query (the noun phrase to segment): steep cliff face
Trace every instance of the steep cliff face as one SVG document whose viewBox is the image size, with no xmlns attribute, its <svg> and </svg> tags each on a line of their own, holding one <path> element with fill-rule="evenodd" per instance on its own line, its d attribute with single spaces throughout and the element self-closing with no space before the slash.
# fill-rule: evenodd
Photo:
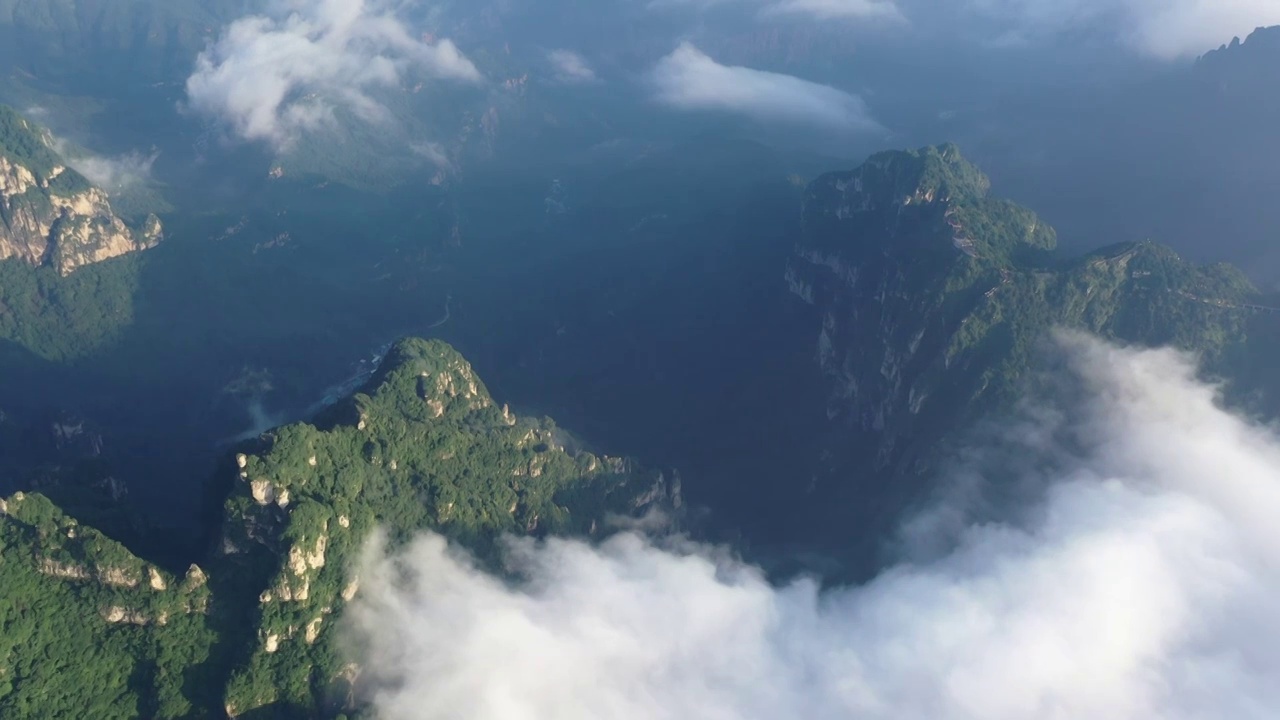
<svg viewBox="0 0 1280 720">
<path fill-rule="evenodd" d="M 160 220 L 151 214 L 137 227 L 130 227 L 113 212 L 106 193 L 69 167 L 54 149 L 54 141 L 49 132 L 0 105 L 0 260 L 16 258 L 36 266 L 50 265 L 64 276 L 83 266 L 154 246 L 162 240 L 163 232 Z"/>
<path fill-rule="evenodd" d="M 878 154 L 856 171 L 829 174 L 814 181 L 806 192 L 802 233 L 784 277 L 795 295 L 814 307 L 821 328 L 815 341 L 816 361 L 829 383 L 827 412 L 837 430 L 832 454 L 844 453 L 867 478 L 900 477 L 971 421 L 1013 399 L 1030 373 L 1042 338 L 1056 326 L 1085 329 L 1106 337 L 1143 344 L 1172 344 L 1200 352 L 1213 367 L 1246 344 L 1251 320 L 1261 312 L 1255 291 L 1238 271 L 1227 266 L 1196 267 L 1167 249 L 1151 243 L 1126 245 L 1068 261 L 1054 257 L 1055 232 L 1030 211 L 988 196 L 989 181 L 952 146 Z"/>
</svg>

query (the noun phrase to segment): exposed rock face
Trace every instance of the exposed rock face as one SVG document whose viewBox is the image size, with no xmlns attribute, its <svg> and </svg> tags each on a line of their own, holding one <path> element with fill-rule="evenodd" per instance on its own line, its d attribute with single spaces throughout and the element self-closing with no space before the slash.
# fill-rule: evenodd
<svg viewBox="0 0 1280 720">
<path fill-rule="evenodd" d="M 47 131 L 20 117 L 10 109 L 0 106 L 0 260 L 16 258 L 36 266 L 50 265 L 64 276 L 83 266 L 156 246 L 164 237 L 160 220 L 151 214 L 138 227 L 130 227 L 113 212 L 106 193 L 69 167 L 54 149 L 53 137 Z"/>
<path fill-rule="evenodd" d="M 153 624 L 163 626 L 168 623 L 168 615 L 163 613 L 153 618 L 141 612 L 118 606 L 111 606 L 102 610 L 101 615 L 106 622 L 112 624 L 118 624 L 122 623 L 140 626 L 145 626 Z"/>
<path fill-rule="evenodd" d="M 323 617 L 317 617 L 307 624 L 305 630 L 305 642 L 309 645 L 314 644 L 319 637 L 320 628 L 323 621 Z"/>
</svg>

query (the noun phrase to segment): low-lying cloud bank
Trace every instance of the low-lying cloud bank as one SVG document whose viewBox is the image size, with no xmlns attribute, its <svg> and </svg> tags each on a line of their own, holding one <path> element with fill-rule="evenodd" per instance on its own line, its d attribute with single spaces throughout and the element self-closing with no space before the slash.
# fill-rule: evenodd
<svg viewBox="0 0 1280 720">
<path fill-rule="evenodd" d="M 687 41 L 658 62 L 649 75 L 654 99 L 659 103 L 682 110 L 717 111 L 736 113 L 764 121 L 781 121 L 855 132 L 875 131 L 880 129 L 862 98 L 838 89 L 784 74 L 720 64 Z"/>
<path fill-rule="evenodd" d="M 233 22 L 216 42 L 200 54 L 186 85 L 188 106 L 194 111 L 223 120 L 242 139 L 268 142 L 281 148 L 299 136 L 332 120 L 335 110 L 341 108 L 368 122 L 384 121 L 389 111 L 370 94 L 373 89 L 395 87 L 414 72 L 437 78 L 477 83 L 482 77 L 476 67 L 449 39 L 432 40 L 418 36 L 394 14 L 391 0 L 296 0 L 287 4 L 274 4 L 276 14 L 249 16 Z"/>
<path fill-rule="evenodd" d="M 1191 361 L 1170 351 L 1125 351 L 1073 335 L 1060 341 L 1087 393 L 1066 412 L 1044 412 L 1019 434 L 1026 448 L 1069 458 L 1041 487 L 1040 501 L 1017 522 L 969 523 L 955 535 L 949 550 L 931 559 L 903 560 L 863 586 L 825 592 L 809 581 L 773 588 L 758 571 L 705 546 L 659 547 L 634 534 L 621 534 L 596 547 L 576 541 L 512 541 L 507 558 L 526 578 L 514 587 L 484 574 L 431 535 L 392 557 L 373 547 L 363 571 L 364 594 L 347 616 L 365 647 L 365 666 L 376 687 L 377 716 L 386 720 L 628 719 L 634 720 L 831 718 L 965 720 L 1146 720 L 1271 719 L 1280 703 L 1280 523 L 1280 437 L 1217 408 L 1214 389 L 1196 382 Z"/>
</svg>

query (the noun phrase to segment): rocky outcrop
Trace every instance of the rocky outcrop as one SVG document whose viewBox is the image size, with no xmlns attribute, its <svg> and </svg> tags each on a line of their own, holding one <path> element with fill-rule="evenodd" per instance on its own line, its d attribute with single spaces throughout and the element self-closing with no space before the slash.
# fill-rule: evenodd
<svg viewBox="0 0 1280 720">
<path fill-rule="evenodd" d="M 114 213 L 106 193 L 68 166 L 56 151 L 54 141 L 48 131 L 20 117 L 10 109 L 0 106 L 0 260 L 15 258 L 35 266 L 51 266 L 64 276 L 84 266 L 153 247 L 163 239 L 163 228 L 158 218 L 151 214 L 133 228 Z"/>
</svg>

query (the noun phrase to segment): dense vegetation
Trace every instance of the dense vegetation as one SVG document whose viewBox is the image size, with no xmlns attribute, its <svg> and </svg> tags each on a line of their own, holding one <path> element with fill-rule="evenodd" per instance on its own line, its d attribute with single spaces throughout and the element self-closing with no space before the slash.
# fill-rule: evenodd
<svg viewBox="0 0 1280 720">
<path fill-rule="evenodd" d="M 15 495 L 0 507 L 0 690 L 0 714 L 14 718 L 58 716 L 85 709 L 91 717 L 206 717 L 225 710 L 238 715 L 264 710 L 274 717 L 336 716 L 353 702 L 349 685 L 353 659 L 338 646 L 336 629 L 343 607 L 358 592 L 357 553 L 374 528 L 383 528 L 395 543 L 422 529 L 435 529 L 485 555 L 501 533 L 592 533 L 603 527 L 609 515 L 631 513 L 677 496 L 661 474 L 637 471 L 630 461 L 572 449 L 573 441 L 550 420 L 521 419 L 495 403 L 468 363 L 441 341 L 406 340 L 394 346 L 367 388 L 326 411 L 316 425 L 298 424 L 275 429 L 236 456 L 220 534 L 204 571 L 193 567 L 181 582 L 88 527 L 82 527 L 40 495 Z"/>
<path fill-rule="evenodd" d="M 32 268 L 18 260 L 0 261 L 0 340 L 7 341 L 43 359 L 58 362 L 73 361 L 117 341 L 133 319 L 134 292 L 141 261 L 138 256 L 126 256 L 102 264 L 89 266 L 63 279 L 52 267 Z"/>
<path fill-rule="evenodd" d="M 193 566 L 184 579 L 175 578 L 159 568 L 139 560 L 119 544 L 66 516 L 41 494 L 18 494 L 0 502 L 0 677 L 0 717 L 56 717 L 132 718 L 137 717 L 182 717 L 201 714 L 191 700 L 201 698 L 198 670 L 214 640 L 205 616 L 210 597 L 202 571 Z"/>
</svg>

